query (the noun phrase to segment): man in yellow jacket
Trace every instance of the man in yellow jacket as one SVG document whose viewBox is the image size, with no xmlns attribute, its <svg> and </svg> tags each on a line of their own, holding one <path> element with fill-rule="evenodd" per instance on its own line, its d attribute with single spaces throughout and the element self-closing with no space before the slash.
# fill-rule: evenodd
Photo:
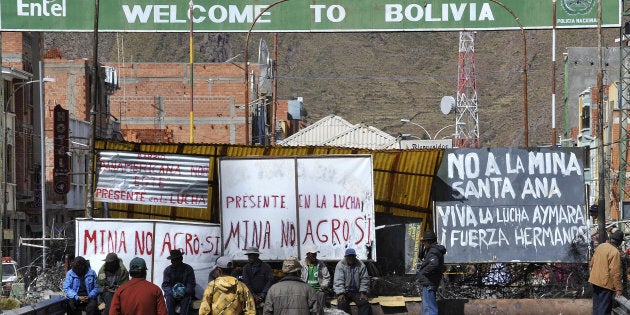
<svg viewBox="0 0 630 315">
<path fill-rule="evenodd" d="M 592 258 L 590 262 L 590 275 L 588 280 L 593 286 L 593 303 L 592 314 L 597 315 L 602 314 L 610 314 L 612 309 L 612 302 L 614 297 L 622 296 L 622 283 L 621 278 L 622 272 L 621 257 L 619 247 L 623 241 L 624 237 L 623 231 L 618 230 L 613 232 L 608 243 L 602 243 L 596 247 Z"/>
<path fill-rule="evenodd" d="M 204 292 L 201 304 L 199 310 L 199 315 L 219 315 L 234 315 L 239 314 L 252 315 L 256 314 L 255 304 L 254 299 L 247 286 L 231 275 L 233 264 L 231 259 L 225 256 L 222 256 L 217 259 L 214 271 L 217 277 L 214 281 L 209 282 Z"/>
</svg>

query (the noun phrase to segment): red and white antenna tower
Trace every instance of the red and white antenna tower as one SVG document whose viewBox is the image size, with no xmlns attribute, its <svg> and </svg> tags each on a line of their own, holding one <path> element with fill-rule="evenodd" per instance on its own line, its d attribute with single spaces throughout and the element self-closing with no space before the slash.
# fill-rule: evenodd
<svg viewBox="0 0 630 315">
<path fill-rule="evenodd" d="M 476 78 L 474 46 L 474 32 L 460 32 L 459 47 L 458 76 L 458 81 L 456 105 L 455 111 L 456 113 L 454 146 L 462 148 L 478 148 L 480 145 L 477 101 Z"/>
</svg>

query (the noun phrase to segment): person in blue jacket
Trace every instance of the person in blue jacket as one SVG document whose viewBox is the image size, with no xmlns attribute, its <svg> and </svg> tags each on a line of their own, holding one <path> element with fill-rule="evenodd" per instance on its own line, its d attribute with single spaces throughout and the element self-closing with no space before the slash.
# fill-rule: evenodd
<svg viewBox="0 0 630 315">
<path fill-rule="evenodd" d="M 89 315 L 97 314 L 97 303 L 98 289 L 96 284 L 97 276 L 95 271 L 91 269 L 89 263 L 84 257 L 78 256 L 72 261 L 71 268 L 67 273 L 63 285 L 63 289 L 66 295 L 68 311 L 67 311 L 69 315 L 77 314 L 81 314 L 83 309 Z"/>
</svg>

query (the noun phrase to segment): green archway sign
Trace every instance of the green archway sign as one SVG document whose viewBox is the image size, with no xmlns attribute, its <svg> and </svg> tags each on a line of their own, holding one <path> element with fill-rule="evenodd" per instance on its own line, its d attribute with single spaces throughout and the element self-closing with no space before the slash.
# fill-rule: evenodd
<svg viewBox="0 0 630 315">
<path fill-rule="evenodd" d="M 428 31 L 495 30 L 520 29 L 513 15 L 496 2 L 500 3 L 513 12 L 525 29 L 552 29 L 554 0 L 498 0 L 494 1 L 428 0 L 414 1 L 396 0 L 290 0 L 267 10 L 258 20 L 253 31 L 262 32 L 321 32 Z M 93 31 L 94 1 L 76 0 L 1 0 L 0 5 L 0 31 Z M 100 0 L 99 19 L 99 30 L 105 32 L 186 32 L 190 30 L 189 0 Z M 271 0 L 196 0 L 193 4 L 192 14 L 195 32 L 247 32 L 256 16 L 275 1 Z M 556 0 L 556 28 L 593 28 L 597 26 L 597 0 Z M 621 23 L 621 0 L 602 0 L 602 27 L 619 27 Z"/>
</svg>

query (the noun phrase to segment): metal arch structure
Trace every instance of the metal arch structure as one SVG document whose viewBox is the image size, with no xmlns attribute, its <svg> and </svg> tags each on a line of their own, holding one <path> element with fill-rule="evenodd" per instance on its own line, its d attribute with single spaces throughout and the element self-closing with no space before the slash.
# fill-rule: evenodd
<svg viewBox="0 0 630 315">
<path fill-rule="evenodd" d="M 618 129 L 619 135 L 618 146 L 619 160 L 617 173 L 618 197 L 619 220 L 623 220 L 628 214 L 624 213 L 624 200 L 630 196 L 630 192 L 627 187 L 628 167 L 627 165 L 629 161 L 628 154 L 628 124 L 630 120 L 630 46 L 628 46 L 628 36 L 625 25 L 630 22 L 630 0 L 622 0 L 622 6 L 621 17 L 622 21 L 620 29 L 620 54 L 619 96 L 619 118 Z"/>
<path fill-rule="evenodd" d="M 459 48 L 458 73 L 458 85 L 457 87 L 455 132 L 454 145 L 458 147 L 476 148 L 480 147 L 478 113 L 478 102 L 476 84 L 476 71 L 474 49 L 474 32 L 460 31 Z"/>
</svg>

